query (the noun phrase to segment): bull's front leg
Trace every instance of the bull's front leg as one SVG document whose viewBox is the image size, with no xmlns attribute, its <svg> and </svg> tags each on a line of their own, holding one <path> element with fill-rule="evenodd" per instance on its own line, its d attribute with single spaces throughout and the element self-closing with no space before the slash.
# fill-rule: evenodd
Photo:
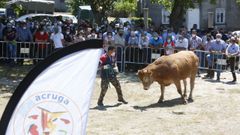
<svg viewBox="0 0 240 135">
<path fill-rule="evenodd" d="M 183 79 L 184 89 L 184 93 L 183 95 L 186 99 L 187 97 L 187 83 L 186 79 Z"/>
<path fill-rule="evenodd" d="M 164 96 L 165 86 L 160 84 L 161 89 L 161 93 L 160 98 L 158 102 L 159 103 L 163 103 L 164 99 Z"/>
<path fill-rule="evenodd" d="M 176 86 L 177 90 L 180 95 L 182 99 L 184 104 L 187 104 L 188 103 L 186 99 L 182 93 L 181 85 L 180 81 L 181 80 L 177 81 L 174 83 Z"/>
</svg>

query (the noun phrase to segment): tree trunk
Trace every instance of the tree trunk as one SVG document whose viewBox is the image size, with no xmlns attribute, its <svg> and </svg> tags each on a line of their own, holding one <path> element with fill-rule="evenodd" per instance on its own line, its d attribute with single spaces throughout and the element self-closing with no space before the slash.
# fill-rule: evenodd
<svg viewBox="0 0 240 135">
<path fill-rule="evenodd" d="M 179 30 L 179 28 L 183 25 L 184 17 L 186 10 L 184 6 L 184 2 L 181 0 L 175 0 L 172 11 L 170 15 L 170 25 L 174 30 L 175 32 Z"/>
</svg>

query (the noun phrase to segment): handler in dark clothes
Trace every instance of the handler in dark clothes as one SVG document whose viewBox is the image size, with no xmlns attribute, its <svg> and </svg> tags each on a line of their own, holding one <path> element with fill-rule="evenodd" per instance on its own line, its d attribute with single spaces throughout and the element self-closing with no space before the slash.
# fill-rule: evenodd
<svg viewBox="0 0 240 135">
<path fill-rule="evenodd" d="M 111 46 L 109 46 L 108 49 L 108 51 L 100 57 L 101 67 L 101 91 L 100 96 L 97 103 L 99 106 L 103 106 L 103 99 L 107 91 L 109 84 L 110 81 L 113 86 L 114 86 L 117 92 L 118 97 L 118 101 L 123 103 L 125 104 L 129 103 L 125 101 L 123 97 L 121 87 L 119 81 L 117 79 L 116 74 L 113 68 L 114 68 L 115 65 L 113 61 L 112 60 L 112 56 L 115 52 L 116 51 L 115 47 Z"/>
</svg>

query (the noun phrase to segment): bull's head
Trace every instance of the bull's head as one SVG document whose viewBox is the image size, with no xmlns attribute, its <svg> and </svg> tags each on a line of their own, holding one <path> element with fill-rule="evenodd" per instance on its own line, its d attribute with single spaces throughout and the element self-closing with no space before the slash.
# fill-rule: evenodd
<svg viewBox="0 0 240 135">
<path fill-rule="evenodd" d="M 138 73 L 137 74 L 139 78 L 142 82 L 144 90 L 148 90 L 151 84 L 153 83 L 152 72 L 146 69 L 142 69 L 144 70 L 138 70 Z"/>
</svg>

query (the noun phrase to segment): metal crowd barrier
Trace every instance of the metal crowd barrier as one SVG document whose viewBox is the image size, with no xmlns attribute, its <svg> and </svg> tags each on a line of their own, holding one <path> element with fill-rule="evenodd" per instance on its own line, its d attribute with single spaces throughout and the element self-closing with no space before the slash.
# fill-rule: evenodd
<svg viewBox="0 0 240 135">
<path fill-rule="evenodd" d="M 0 59 L 18 59 L 16 60 L 23 59 L 27 59 L 42 60 L 52 53 L 54 48 L 49 42 L 16 42 L 0 41 Z"/>
<path fill-rule="evenodd" d="M 166 51 L 165 48 L 156 49 L 146 48 L 141 48 L 128 46 L 124 48 L 124 56 L 123 70 L 124 72 L 127 70 L 131 69 L 136 70 L 141 69 L 138 67 L 143 67 L 151 63 L 155 60 L 163 55 L 165 55 Z M 225 54 L 221 53 L 211 53 L 207 51 L 198 50 L 194 50 L 195 54 L 199 57 L 199 69 L 201 69 L 205 70 L 210 68 L 211 70 L 220 71 L 225 71 L 229 70 L 229 59 Z M 238 69 L 240 63 L 239 62 L 240 56 L 238 56 L 234 58 L 234 67 L 237 67 L 234 69 Z M 182 50 L 176 49 L 174 51 L 175 53 Z"/>
<path fill-rule="evenodd" d="M 142 68 L 151 63 L 155 60 L 163 55 L 165 55 L 166 50 L 164 48 L 156 49 L 152 49 L 148 47 L 142 48 L 141 49 L 136 46 L 116 46 L 116 61 L 118 68 L 120 72 L 125 72 L 129 70 L 133 70 L 137 71 L 137 70 Z M 45 58 L 54 51 L 54 47 L 48 42 L 12 42 L 0 41 L 0 59 L 7 59 L 7 60 L 11 59 L 20 60 L 27 59 L 38 60 L 42 60 Z M 213 54 L 207 51 L 198 50 L 194 50 L 195 54 L 199 57 L 200 64 L 199 65 L 199 69 L 204 69 L 202 70 L 209 69 L 209 68 L 216 71 L 225 71 L 229 70 L 229 58 L 224 54 L 223 53 Z M 240 56 L 238 56 L 234 58 L 230 58 L 235 61 L 234 63 L 234 67 L 238 68 L 240 63 L 239 62 Z M 175 49 L 174 52 L 177 52 L 182 50 Z"/>
</svg>

